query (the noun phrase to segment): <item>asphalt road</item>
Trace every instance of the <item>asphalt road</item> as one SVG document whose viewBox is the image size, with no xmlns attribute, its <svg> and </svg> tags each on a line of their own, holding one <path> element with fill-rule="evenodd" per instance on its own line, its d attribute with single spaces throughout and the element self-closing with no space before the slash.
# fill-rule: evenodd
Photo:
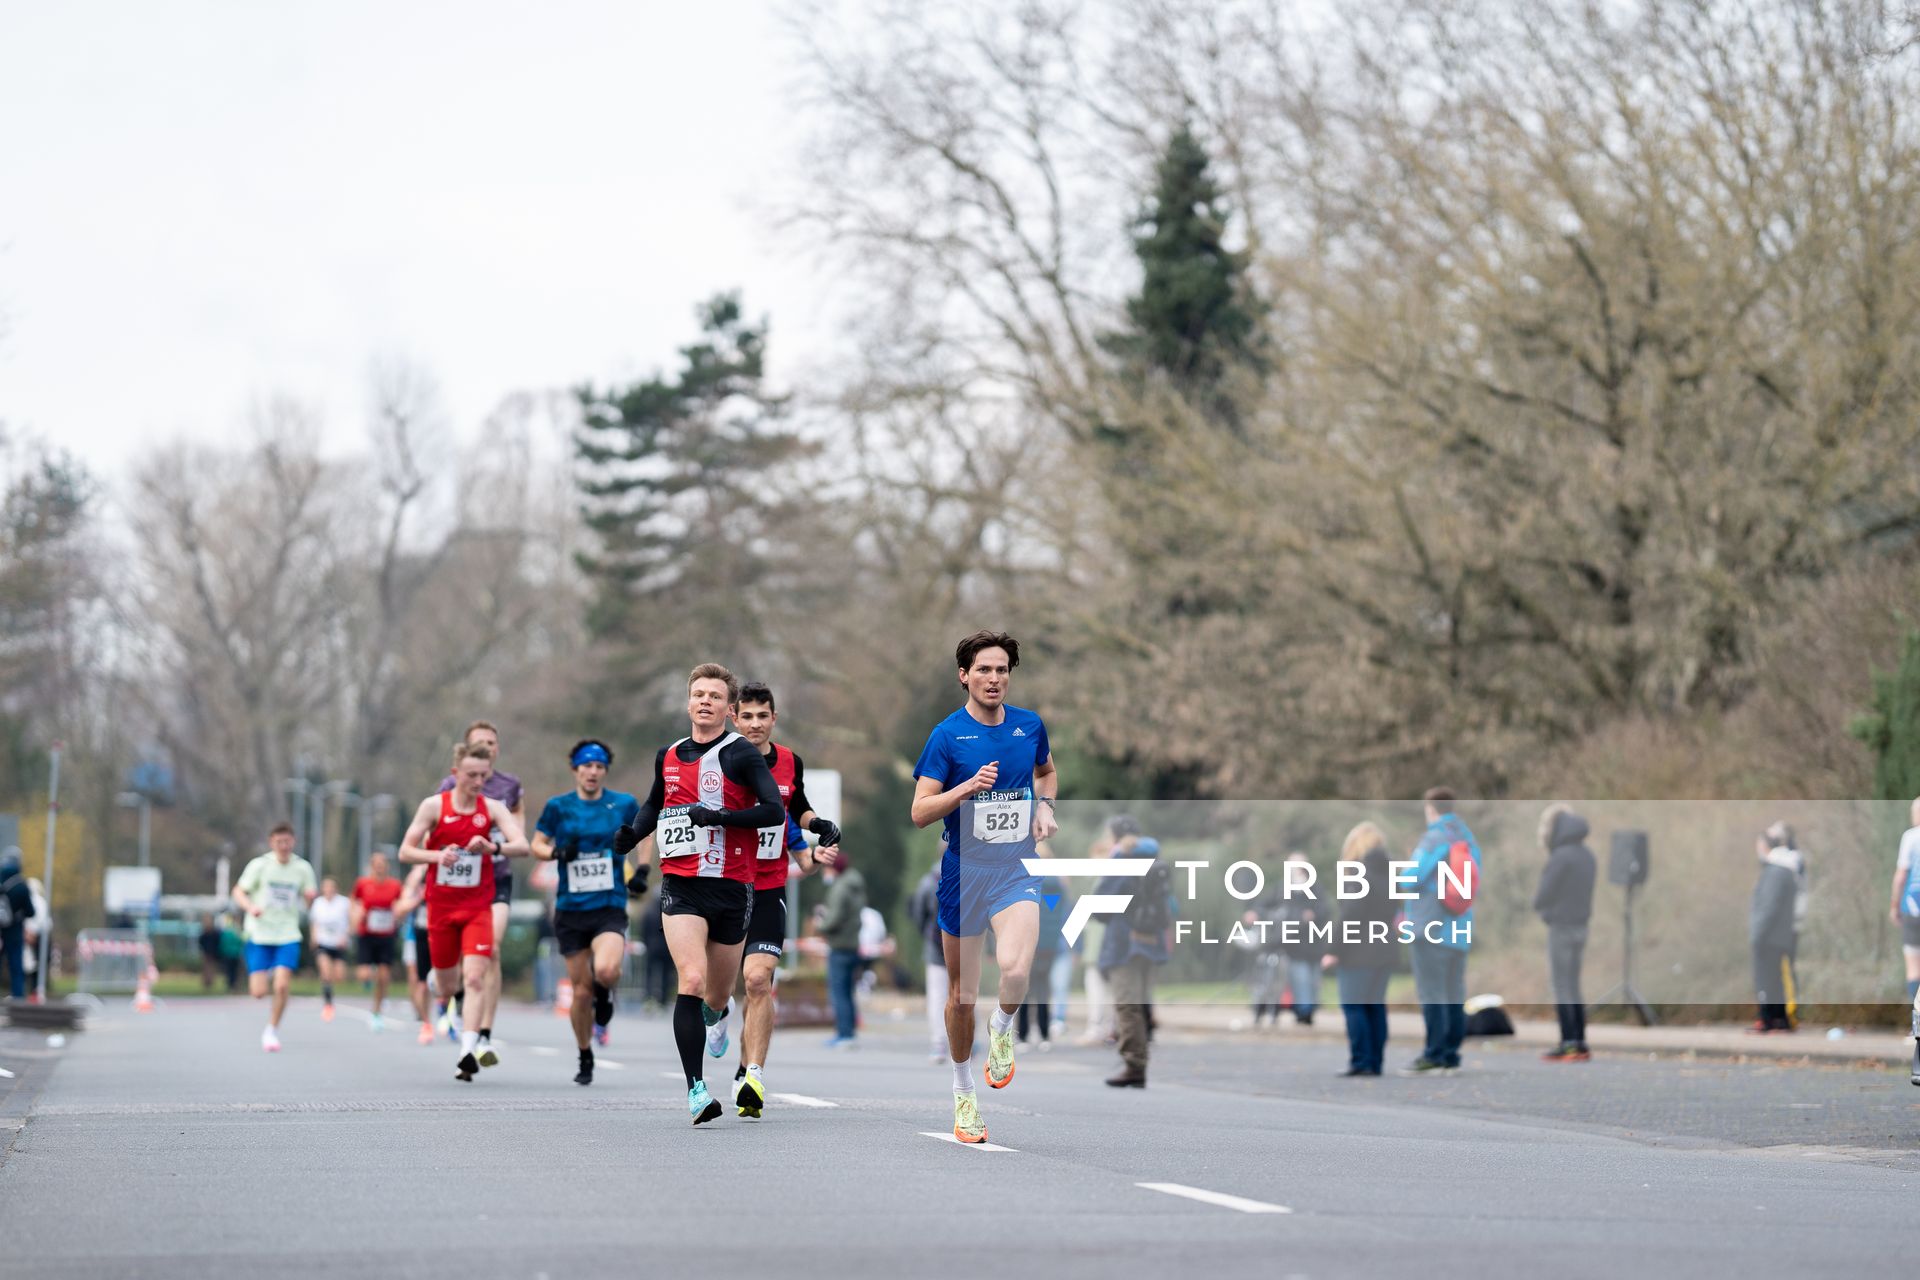
<svg viewBox="0 0 1920 1280">
<path fill-rule="evenodd" d="M 594 1087 L 572 1086 L 572 1047 L 563 1023 L 542 1009 L 509 1009 L 498 1025 L 506 1062 L 468 1086 L 454 1081 L 450 1046 L 418 1047 L 406 1023 L 374 1036 L 355 1005 L 323 1025 L 311 1000 L 290 1009 L 278 1056 L 258 1050 L 259 1011 L 246 1000 L 178 1001 L 149 1016 L 111 1009 L 58 1052 L 15 1032 L 0 1037 L 0 1149 L 0 1274 L 7 1276 L 548 1276 L 1162 1276 L 1777 1276 L 1902 1270 L 1920 1241 L 1920 1094 L 1897 1072 L 1605 1058 L 1583 1067 L 1543 1065 L 1529 1053 L 1477 1046 L 1459 1077 L 1333 1081 L 1340 1053 L 1328 1044 L 1168 1037 L 1146 1092 L 1105 1089 L 1111 1057 L 1095 1049 L 1024 1053 L 1010 1089 L 980 1092 L 995 1151 L 964 1148 L 937 1136 L 951 1129 L 947 1070 L 927 1062 L 917 1024 L 877 1027 L 858 1051 L 826 1051 L 817 1031 L 782 1032 L 773 1045 L 768 1118 L 689 1126 L 666 1022 L 622 1014 Z"/>
</svg>

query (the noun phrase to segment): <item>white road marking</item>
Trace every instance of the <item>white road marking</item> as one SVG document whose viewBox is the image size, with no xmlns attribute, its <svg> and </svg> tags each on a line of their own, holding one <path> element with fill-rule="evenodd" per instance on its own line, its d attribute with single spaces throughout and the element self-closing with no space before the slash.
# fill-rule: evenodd
<svg viewBox="0 0 1920 1280">
<path fill-rule="evenodd" d="M 928 1131 L 919 1135 L 980 1151 L 1017 1153 L 1017 1149 L 1010 1148 L 989 1142 L 973 1143 L 963 1143 L 952 1132 L 934 1132 Z"/>
<path fill-rule="evenodd" d="M 596 1059 L 596 1066 L 616 1070 L 625 1070 L 625 1065 L 619 1062 L 604 1059 Z"/>
<path fill-rule="evenodd" d="M 1141 1188 L 1252 1214 L 1289 1214 L 1293 1212 L 1289 1207 L 1244 1198 L 1223 1193 L 1172 1183 L 1142 1182 L 1134 1184 Z"/>
<path fill-rule="evenodd" d="M 12 1079 L 16 1078 L 14 1072 L 0 1067 L 0 1079 Z"/>
<path fill-rule="evenodd" d="M 806 1108 L 837 1108 L 839 1104 L 819 1098 L 793 1093 L 773 1093 L 769 1095 L 771 1099 Z"/>
<path fill-rule="evenodd" d="M 529 1051 L 534 1054 L 540 1056 L 559 1056 L 560 1050 L 550 1046 L 540 1045 L 529 1046 Z"/>
</svg>

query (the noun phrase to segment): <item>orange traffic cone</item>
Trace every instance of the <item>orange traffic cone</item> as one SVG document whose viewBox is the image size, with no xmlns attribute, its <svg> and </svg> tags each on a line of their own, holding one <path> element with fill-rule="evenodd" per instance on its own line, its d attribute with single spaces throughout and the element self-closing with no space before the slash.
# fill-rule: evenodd
<svg viewBox="0 0 1920 1280">
<path fill-rule="evenodd" d="M 136 1013 L 151 1013 L 155 1007 L 151 989 L 153 971 L 150 969 L 139 978 L 133 1004 Z"/>
<path fill-rule="evenodd" d="M 557 1016 L 566 1017 L 570 1016 L 573 999 L 573 989 L 569 978 L 562 977 L 557 984 L 554 1011 Z"/>
</svg>

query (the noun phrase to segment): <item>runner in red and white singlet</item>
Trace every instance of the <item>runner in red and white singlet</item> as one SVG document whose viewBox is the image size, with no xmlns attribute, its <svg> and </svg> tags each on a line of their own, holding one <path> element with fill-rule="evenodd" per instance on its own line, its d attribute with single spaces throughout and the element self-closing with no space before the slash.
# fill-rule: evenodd
<svg viewBox="0 0 1920 1280">
<path fill-rule="evenodd" d="M 495 886 L 492 856 L 527 856 L 530 850 L 518 818 L 503 804 L 481 793 L 492 766 L 492 751 L 479 743 L 462 743 L 453 762 L 457 786 L 421 801 L 398 854 L 403 862 L 431 864 L 424 889 L 429 918 L 427 938 L 437 985 L 443 994 L 463 988 L 465 1023 L 456 1078 L 469 1082 L 481 1067 L 498 1063 L 489 1046 L 480 1051 L 479 1026 L 491 1026 L 493 994 L 486 979 L 495 949 L 492 908 Z M 497 829 L 501 837 L 497 843 L 490 835 Z"/>
<path fill-rule="evenodd" d="M 689 1089 L 689 1108 L 695 1125 L 719 1117 L 723 1107 L 707 1092 L 701 1054 L 707 1026 L 719 1026 L 717 1057 L 725 1054 L 725 1010 L 738 974 L 751 911 L 759 828 L 782 823 L 785 807 L 763 756 L 750 742 L 725 728 L 738 696 L 738 683 L 726 667 L 705 663 L 691 672 L 688 704 L 691 735 L 657 754 L 652 789 L 631 826 L 620 828 L 614 850 L 623 856 L 652 835 L 663 871 L 660 888 L 663 929 L 680 978 L 673 1027 Z M 644 884 L 645 861 L 634 876 Z"/>
<path fill-rule="evenodd" d="M 742 964 L 745 988 L 741 1062 L 735 1077 L 735 1100 L 739 1115 L 760 1118 L 767 1098 L 762 1075 L 774 1028 L 774 979 L 787 934 L 787 889 L 790 861 L 804 877 L 814 868 L 816 857 L 796 833 L 792 838 L 798 845 L 789 857 L 791 823 L 819 837 L 818 862 L 830 866 L 837 856 L 840 833 L 833 821 L 818 816 L 806 794 L 804 763 L 795 753 L 770 741 L 778 718 L 773 695 L 766 683 L 750 682 L 742 687 L 733 720 L 737 732 L 762 753 L 785 804 L 783 821 L 758 831 L 753 905 Z M 709 1031 L 709 1053 L 714 1052 L 714 1035 Z"/>
</svg>

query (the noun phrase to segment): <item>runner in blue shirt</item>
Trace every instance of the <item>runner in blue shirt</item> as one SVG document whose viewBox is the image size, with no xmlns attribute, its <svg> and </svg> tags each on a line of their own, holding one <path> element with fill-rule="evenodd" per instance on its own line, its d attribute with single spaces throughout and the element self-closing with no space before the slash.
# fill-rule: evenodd
<svg viewBox="0 0 1920 1280">
<path fill-rule="evenodd" d="M 1026 996 L 1040 923 L 1039 878 L 1026 870 L 1022 860 L 1035 856 L 1034 845 L 1058 832 L 1053 810 L 1059 786 L 1045 727 L 1037 713 L 1004 702 L 1011 675 L 1019 660 L 1018 641 L 1003 633 L 979 631 L 963 639 L 956 648 L 958 679 L 967 692 L 967 703 L 934 728 L 914 769 L 916 788 L 910 816 L 918 828 L 943 820 L 946 839 L 937 894 L 939 924 L 950 985 L 945 1019 L 953 1068 L 955 1138 L 966 1143 L 985 1142 L 987 1134 L 975 1097 L 971 1060 L 985 930 L 993 928 L 999 972 L 998 1006 L 991 1018 L 986 1079 L 991 1088 L 1004 1088 L 1014 1076 L 1014 1017 Z"/>
<path fill-rule="evenodd" d="M 637 818 L 638 804 L 632 795 L 604 788 L 604 779 L 614 757 L 608 745 L 596 739 L 585 739 L 573 746 L 568 758 L 577 782 L 574 791 L 548 799 L 535 827 L 533 857 L 558 860 L 560 865 L 554 916 L 556 943 L 566 963 L 573 994 L 571 1019 L 580 1055 L 575 1084 L 591 1085 L 594 1071 L 593 1042 L 606 1043 L 606 1027 L 614 1013 L 612 996 L 624 968 L 628 923 L 624 857 L 613 851 L 615 832 Z"/>
</svg>

